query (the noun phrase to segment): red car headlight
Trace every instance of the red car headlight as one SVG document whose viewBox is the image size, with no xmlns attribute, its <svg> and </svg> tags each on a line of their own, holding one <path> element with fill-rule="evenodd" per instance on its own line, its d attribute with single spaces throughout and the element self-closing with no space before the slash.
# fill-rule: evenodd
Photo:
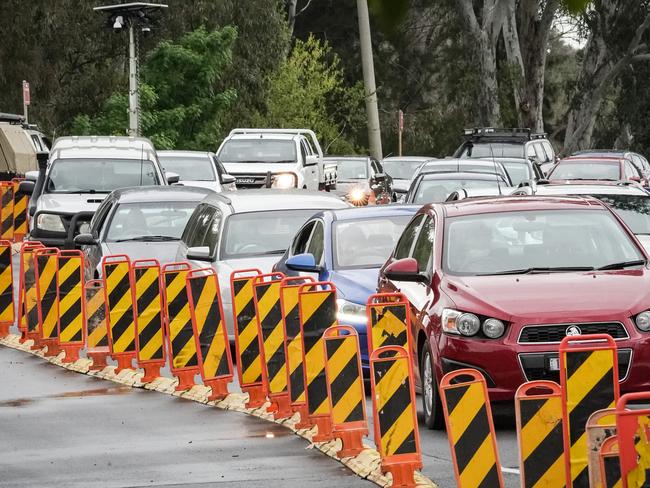
<svg viewBox="0 0 650 488">
<path fill-rule="evenodd" d="M 487 339 L 496 339 L 502 336 L 505 331 L 505 324 L 500 320 L 488 317 L 480 317 L 472 313 L 463 312 L 456 310 L 447 308 L 443 310 L 442 319 L 442 327 L 443 331 L 450 334 L 461 335 L 467 337 L 471 337 L 477 335 L 480 330 Z"/>
<path fill-rule="evenodd" d="M 640 330 L 644 332 L 650 331 L 650 311 L 645 311 L 638 314 L 634 319 L 636 327 Z"/>
</svg>

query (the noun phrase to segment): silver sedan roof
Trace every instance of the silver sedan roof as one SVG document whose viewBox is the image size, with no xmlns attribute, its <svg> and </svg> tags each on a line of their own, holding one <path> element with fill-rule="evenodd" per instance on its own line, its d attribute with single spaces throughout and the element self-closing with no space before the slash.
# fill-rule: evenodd
<svg viewBox="0 0 650 488">
<path fill-rule="evenodd" d="M 332 193 L 293 189 L 295 190 L 263 189 L 257 190 L 242 190 L 231 192 L 226 195 L 214 193 L 205 198 L 204 202 L 217 206 L 224 205 L 231 207 L 233 213 L 240 213 L 260 211 L 302 209 L 329 209 L 346 208 L 351 206 L 342 200 L 339 196 Z"/>
</svg>

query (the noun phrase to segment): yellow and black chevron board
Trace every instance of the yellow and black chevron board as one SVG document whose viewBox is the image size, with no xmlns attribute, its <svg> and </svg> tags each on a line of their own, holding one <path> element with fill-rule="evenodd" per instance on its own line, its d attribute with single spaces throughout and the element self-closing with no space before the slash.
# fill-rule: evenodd
<svg viewBox="0 0 650 488">
<path fill-rule="evenodd" d="M 161 290 L 161 270 L 159 262 L 153 259 L 133 260 L 131 270 L 134 287 L 135 328 L 136 332 L 135 336 L 138 366 L 144 369 L 144 375 L 140 382 L 148 383 L 160 376 L 160 368 L 166 364 L 166 358 L 164 344 L 164 327 L 163 304 Z"/>
<path fill-rule="evenodd" d="M 293 411 L 290 406 L 290 400 L 288 390 L 286 363 L 284 326 L 283 322 L 280 299 L 280 284 L 285 277 L 283 273 L 261 274 L 253 279 L 253 293 L 259 333 L 262 340 L 262 355 L 265 374 L 262 376 L 266 381 L 266 388 L 271 404 L 267 411 L 273 412 L 276 419 L 289 417 L 293 415 Z"/>
<path fill-rule="evenodd" d="M 19 193 L 19 189 L 20 181 L 24 180 L 21 178 L 16 178 L 12 180 L 14 201 L 13 204 L 13 225 L 14 229 L 13 238 L 14 242 L 22 242 L 27 233 L 28 221 L 28 211 L 27 213 L 28 195 Z"/>
<path fill-rule="evenodd" d="M 366 310 L 369 329 L 367 335 L 369 354 L 378 347 L 387 346 L 402 346 L 413 355 L 414 350 L 412 346 L 411 333 L 410 306 L 408 301 L 402 293 L 382 293 L 372 295 L 368 298 Z"/>
<path fill-rule="evenodd" d="M 563 398 L 563 426 L 565 450 L 568 454 L 566 464 L 566 483 L 567 487 L 584 488 L 589 486 L 586 426 L 588 419 L 595 411 L 608 408 L 613 408 L 619 397 L 618 366 L 616 344 L 610 336 L 605 334 L 595 334 L 593 335 L 569 336 L 564 338 L 559 347 L 560 365 L 560 375 Z"/>
<path fill-rule="evenodd" d="M 58 326 L 59 344 L 65 355 L 62 362 L 72 362 L 79 359 L 79 350 L 85 346 L 84 321 L 84 255 L 81 251 L 73 250 L 63 250 L 58 253 L 58 281 L 59 319 Z"/>
<path fill-rule="evenodd" d="M 197 347 L 199 368 L 204 384 L 213 390 L 208 400 L 216 400 L 225 398 L 228 394 L 228 383 L 233 379 L 233 369 L 230 354 L 230 345 L 225 323 L 218 279 L 215 270 L 210 267 L 190 271 L 187 275 L 186 283 L 189 300 L 192 325 Z"/>
<path fill-rule="evenodd" d="M 560 386 L 556 383 L 551 381 L 532 381 L 523 384 L 518 389 L 515 396 L 515 405 L 519 458 L 520 473 L 523 488 L 532 488 L 537 486 L 552 487 L 565 487 L 565 459 L 563 441 L 562 416 L 562 399 Z"/>
<path fill-rule="evenodd" d="M 650 408 L 646 408 L 650 400 L 650 392 L 645 392 L 629 393 L 621 397 L 616 406 L 616 422 L 618 445 L 620 456 L 620 472 L 623 488 L 650 487 Z M 635 405 L 632 409 L 627 406 L 633 402 L 644 406 Z"/>
<path fill-rule="evenodd" d="M 0 239 L 13 240 L 14 236 L 14 184 L 10 181 L 0 182 Z"/>
<path fill-rule="evenodd" d="M 21 331 L 21 343 L 31 338 L 35 343 L 40 342 L 40 332 L 38 328 L 38 314 L 36 298 L 36 286 L 34 262 L 34 254 L 35 250 L 44 247 L 42 243 L 32 241 L 22 242 L 20 250 L 20 275 L 19 292 L 18 321 L 19 330 Z"/>
<path fill-rule="evenodd" d="M 334 437 L 340 438 L 342 443 L 342 449 L 336 453 L 339 458 L 356 456 L 364 450 L 362 439 L 368 433 L 368 427 L 365 408 L 365 393 L 362 374 L 358 333 L 353 327 L 342 325 L 329 327 L 324 334 L 324 347 L 328 396 L 331 412 Z"/>
<path fill-rule="evenodd" d="M 102 280 L 90 280 L 84 284 L 84 306 L 83 310 L 84 320 L 84 335 L 86 336 L 87 344 L 86 354 L 93 362 L 89 370 L 103 370 L 107 365 L 107 358 L 110 354 L 108 339 L 108 331 L 106 319 L 107 315 L 107 309 L 105 301 L 105 294 Z"/>
<path fill-rule="evenodd" d="M 109 334 L 109 345 L 112 357 L 119 363 L 116 372 L 133 368 L 132 362 L 136 357 L 134 297 L 130 258 L 126 255 L 110 255 L 102 257 L 102 265 L 105 297 L 108 311 L 107 316 L 107 322 Z"/>
<path fill-rule="evenodd" d="M 249 399 L 246 405 L 247 408 L 258 408 L 266 403 L 266 392 L 264 378 L 265 369 L 263 365 L 261 336 L 258 327 L 253 294 L 253 281 L 255 276 L 263 274 L 260 270 L 254 268 L 234 271 L 230 277 L 231 292 L 235 337 L 235 342 L 240 386 L 243 392 L 248 393 Z"/>
<path fill-rule="evenodd" d="M 377 349 L 371 353 L 369 358 L 370 366 L 374 424 L 374 437 L 381 459 L 381 468 L 384 473 L 389 472 L 393 475 L 393 486 L 415 486 L 414 471 L 422 468 L 422 462 L 415 399 L 412 365 L 408 351 L 400 346 L 384 346 Z"/>
<path fill-rule="evenodd" d="M 602 482 L 600 470 L 600 452 L 603 442 L 609 437 L 616 435 L 616 420 L 615 409 L 605 409 L 594 412 L 589 418 L 586 425 L 588 457 L 589 487 L 598 487 L 602 486 Z"/>
<path fill-rule="evenodd" d="M 171 357 L 170 364 L 170 370 L 178 379 L 176 391 L 188 390 L 195 384 L 194 377 L 200 373 L 197 355 L 196 342 L 192 326 L 186 283 L 187 274 L 191 269 L 190 263 L 185 262 L 164 264 L 162 271 L 164 284 L 163 293 L 164 302 L 166 337 L 169 353 Z"/>
<path fill-rule="evenodd" d="M 618 437 L 615 435 L 604 440 L 599 450 L 599 477 L 601 481 L 599 485 L 594 485 L 598 488 L 623 488 L 623 480 L 621 474 L 621 465 L 619 457 Z M 646 486 L 642 484 L 632 486 Z"/>
<path fill-rule="evenodd" d="M 299 429 L 311 427 L 306 401 L 305 391 L 302 339 L 300 331 L 300 320 L 298 306 L 298 293 L 300 285 L 315 281 L 310 277 L 287 277 L 282 280 L 280 287 L 280 300 L 285 339 L 286 372 L 289 395 L 292 411 L 300 413 L 300 421 L 294 426 Z"/>
<path fill-rule="evenodd" d="M 332 282 L 314 282 L 301 285 L 298 292 L 299 296 L 299 313 L 302 339 L 303 343 L 303 363 L 305 367 L 305 392 L 310 422 L 318 427 L 318 432 L 313 438 L 314 442 L 322 442 L 332 440 L 333 436 L 331 420 L 331 412 L 327 395 L 327 386 L 325 368 L 325 359 L 323 343 L 323 333 L 330 327 L 337 324 L 336 288 Z"/>
<path fill-rule="evenodd" d="M 12 252 L 12 243 L 7 240 L 0 240 L 0 338 L 9 335 L 9 330 L 15 320 L 14 294 L 13 277 Z"/>
<path fill-rule="evenodd" d="M 47 347 L 46 356 L 56 356 L 60 351 L 59 347 L 58 326 L 59 318 L 58 283 L 58 258 L 59 250 L 55 248 L 44 248 L 37 249 L 34 255 L 36 287 L 36 294 L 38 321 L 41 338 L 41 345 Z"/>
<path fill-rule="evenodd" d="M 445 374 L 440 383 L 441 397 L 456 479 L 459 488 L 488 488 L 504 486 L 496 443 L 491 410 L 485 379 L 481 373 L 474 369 L 462 369 Z"/>
</svg>

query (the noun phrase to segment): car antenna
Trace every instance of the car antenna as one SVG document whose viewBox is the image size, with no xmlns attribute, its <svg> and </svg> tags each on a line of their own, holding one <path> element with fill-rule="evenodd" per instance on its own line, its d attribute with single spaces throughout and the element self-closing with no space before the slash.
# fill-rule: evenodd
<svg viewBox="0 0 650 488">
<path fill-rule="evenodd" d="M 488 144 L 490 151 L 490 153 L 494 167 L 496 180 L 498 188 L 499 194 L 501 196 L 502 196 L 502 192 L 500 184 L 499 175 L 497 171 L 497 166 L 496 161 L 494 157 L 494 155 L 492 143 Z"/>
</svg>

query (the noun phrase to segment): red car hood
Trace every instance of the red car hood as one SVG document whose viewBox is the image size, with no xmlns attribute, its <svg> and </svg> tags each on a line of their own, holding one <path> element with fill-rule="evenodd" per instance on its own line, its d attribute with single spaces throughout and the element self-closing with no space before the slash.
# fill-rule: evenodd
<svg viewBox="0 0 650 488">
<path fill-rule="evenodd" d="M 597 272 L 561 273 L 546 273 L 522 275 L 445 277 L 441 287 L 460 310 L 510 320 L 519 317 L 542 323 L 547 319 L 559 319 L 571 321 L 573 317 L 581 319 L 605 320 L 615 315 L 632 315 L 650 308 L 650 275 L 648 269 L 640 269 Z"/>
</svg>

